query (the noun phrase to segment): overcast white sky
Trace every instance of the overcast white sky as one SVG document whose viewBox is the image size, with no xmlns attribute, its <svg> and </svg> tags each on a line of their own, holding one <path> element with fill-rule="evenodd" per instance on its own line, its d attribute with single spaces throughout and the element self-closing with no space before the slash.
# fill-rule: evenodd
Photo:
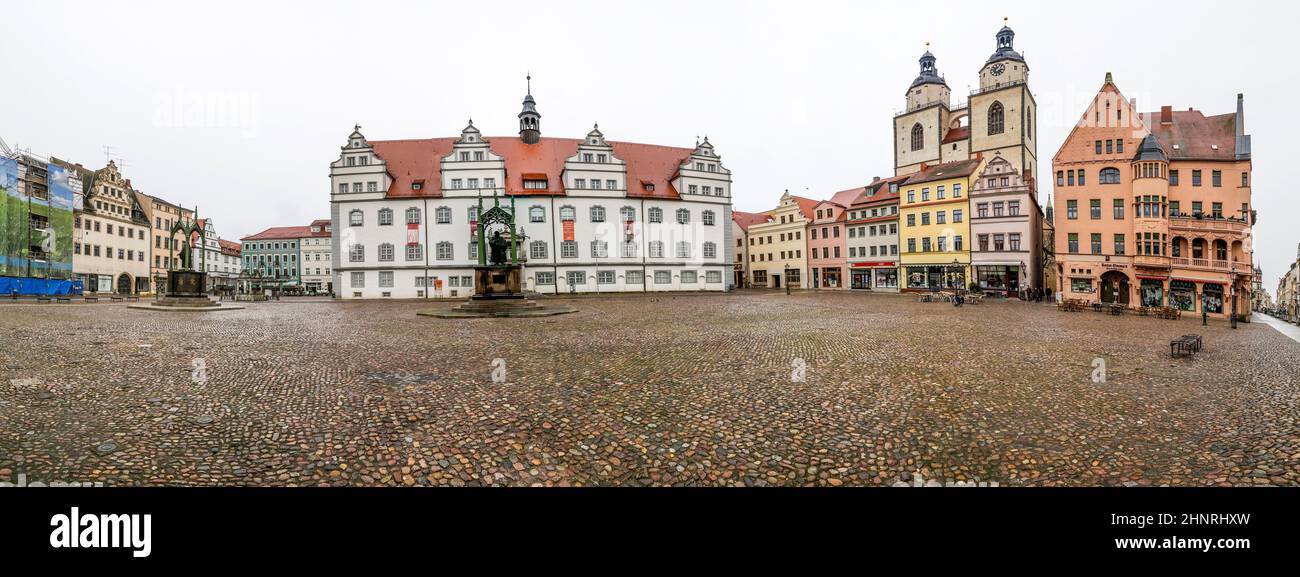
<svg viewBox="0 0 1300 577">
<path fill-rule="evenodd" d="M 486 135 L 515 135 L 526 70 L 532 70 L 544 136 L 582 137 L 596 120 L 610 139 L 684 147 L 707 133 L 733 174 L 736 210 L 771 209 L 784 189 L 819 199 L 892 172 L 891 116 L 900 107 L 928 40 L 955 95 L 977 83 L 977 71 L 994 49 L 994 35 L 1007 15 L 1031 67 L 1031 85 L 1040 104 L 1040 175 L 1049 171 L 1053 154 L 1109 71 L 1144 111 L 1166 104 L 1218 114 L 1234 110 L 1236 92 L 1246 93 L 1247 127 L 1254 139 L 1254 200 L 1261 216 L 1254 243 L 1270 292 L 1298 249 L 1300 198 L 1283 184 L 1282 137 L 1296 134 L 1294 106 L 1300 87 L 1292 59 L 1296 5 L 1278 2 L 907 2 L 660 0 L 438 2 L 200 1 L 6 1 L 0 21 L 0 75 L 9 83 L 0 110 L 0 135 L 11 145 L 97 167 L 105 164 L 105 145 L 128 162 L 124 172 L 141 191 L 189 206 L 197 205 L 225 238 L 237 239 L 271 226 L 300 225 L 328 216 L 328 167 L 356 121 L 372 140 L 456 135 L 470 116 Z"/>
</svg>

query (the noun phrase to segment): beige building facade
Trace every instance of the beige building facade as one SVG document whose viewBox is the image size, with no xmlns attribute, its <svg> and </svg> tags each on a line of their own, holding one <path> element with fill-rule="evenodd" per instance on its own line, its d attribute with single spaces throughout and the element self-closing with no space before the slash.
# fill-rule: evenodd
<svg viewBox="0 0 1300 577">
<path fill-rule="evenodd" d="M 750 274 L 750 285 L 756 288 L 791 289 L 809 288 L 811 284 L 808 268 L 807 241 L 805 235 L 808 224 L 813 221 L 813 209 L 818 203 L 813 200 L 791 195 L 787 190 L 782 197 L 778 207 L 765 213 L 769 218 L 767 222 L 750 226 L 748 243 Z"/>
<path fill-rule="evenodd" d="M 122 176 L 115 162 L 110 161 L 104 169 L 91 171 L 79 165 L 73 165 L 55 161 L 76 174 L 83 184 L 82 202 L 74 207 L 73 240 L 73 274 L 82 281 L 86 293 L 113 293 L 123 295 L 138 295 L 150 292 L 149 265 L 149 223 L 129 181 Z"/>
<path fill-rule="evenodd" d="M 310 294 L 333 294 L 334 288 L 332 280 L 332 225 L 330 219 L 314 220 L 309 227 L 310 235 L 301 239 L 300 244 L 302 256 L 302 281 L 305 291 Z"/>
</svg>

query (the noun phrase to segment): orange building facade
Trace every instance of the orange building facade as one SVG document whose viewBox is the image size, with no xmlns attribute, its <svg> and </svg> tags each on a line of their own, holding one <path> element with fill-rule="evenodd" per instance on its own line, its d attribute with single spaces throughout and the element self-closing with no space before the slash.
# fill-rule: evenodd
<svg viewBox="0 0 1300 577">
<path fill-rule="evenodd" d="M 1224 318 L 1233 313 L 1249 314 L 1253 268 L 1252 227 L 1256 219 L 1251 198 L 1251 165 L 1250 136 L 1245 133 L 1243 98 L 1239 94 L 1236 113 L 1208 116 L 1197 110 L 1176 111 L 1167 106 L 1154 113 L 1138 113 L 1136 103 L 1125 99 L 1108 74 L 1104 85 L 1053 160 L 1058 291 L 1062 297 L 1140 307 L 1167 306 Z"/>
</svg>

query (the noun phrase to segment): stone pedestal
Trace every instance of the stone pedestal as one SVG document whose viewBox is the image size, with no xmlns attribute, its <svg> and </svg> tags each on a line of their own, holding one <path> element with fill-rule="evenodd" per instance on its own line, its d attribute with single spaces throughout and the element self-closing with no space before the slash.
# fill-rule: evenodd
<svg viewBox="0 0 1300 577">
<path fill-rule="evenodd" d="M 573 313 L 578 311 L 569 307 L 544 305 L 526 298 L 522 290 L 522 267 L 518 265 L 497 265 L 476 268 L 475 283 L 476 294 L 466 303 L 452 309 L 422 312 L 418 315 L 449 319 L 484 318 L 513 318 L 546 317 Z"/>
<path fill-rule="evenodd" d="M 518 265 L 496 265 L 476 268 L 475 279 L 475 298 L 522 298 L 522 267 Z"/>
<path fill-rule="evenodd" d="M 168 289 L 163 297 L 157 300 L 154 305 L 160 307 L 193 308 L 218 307 L 221 305 L 210 300 L 206 292 L 207 274 L 203 272 L 174 270 L 168 272 Z"/>
</svg>

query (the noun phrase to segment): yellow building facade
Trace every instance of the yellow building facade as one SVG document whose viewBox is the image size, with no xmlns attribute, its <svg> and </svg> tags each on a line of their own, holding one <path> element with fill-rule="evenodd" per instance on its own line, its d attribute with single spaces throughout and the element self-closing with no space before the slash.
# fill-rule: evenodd
<svg viewBox="0 0 1300 577">
<path fill-rule="evenodd" d="M 765 213 L 770 218 L 768 222 L 750 225 L 748 233 L 748 252 L 751 286 L 758 288 L 805 288 L 811 284 L 808 268 L 806 229 L 817 201 L 795 196 L 786 191 L 778 207 Z"/>
<path fill-rule="evenodd" d="M 935 166 L 919 165 L 920 170 L 904 183 L 900 191 L 900 260 L 902 287 L 904 291 L 921 291 L 966 288 L 971 278 L 970 214 L 968 197 L 972 178 L 983 162 L 979 157 Z"/>
</svg>

